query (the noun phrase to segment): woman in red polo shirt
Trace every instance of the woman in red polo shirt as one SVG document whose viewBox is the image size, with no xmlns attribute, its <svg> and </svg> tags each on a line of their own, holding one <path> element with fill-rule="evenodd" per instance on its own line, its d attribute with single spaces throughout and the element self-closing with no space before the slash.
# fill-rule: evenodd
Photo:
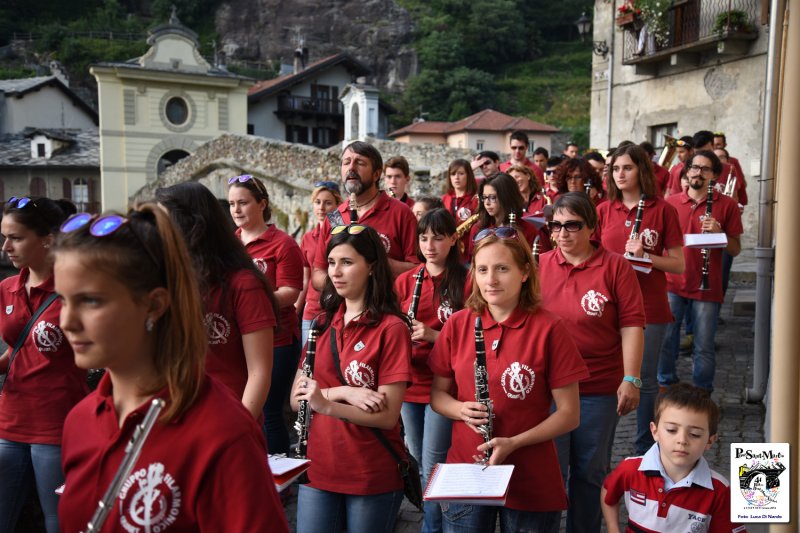
<svg viewBox="0 0 800 533">
<path fill-rule="evenodd" d="M 635 451 L 637 455 L 642 455 L 654 444 L 649 425 L 654 416 L 655 400 L 658 390 L 657 371 L 659 355 L 667 327 L 673 320 L 667 296 L 666 272 L 680 274 L 684 271 L 683 238 L 676 210 L 659 195 L 649 158 L 645 150 L 635 145 L 618 148 L 611 160 L 612 179 L 608 183 L 609 201 L 597 207 L 598 221 L 595 235 L 607 250 L 620 254 L 629 253 L 636 257 L 648 257 L 652 262 L 652 271 L 647 273 L 637 270 L 636 275 L 643 299 L 647 324 L 644 335 L 644 350 L 641 372 L 642 387 L 640 393 L 640 403 L 637 409 L 637 428 Z M 643 193 L 645 197 L 642 221 L 636 238 L 630 239 L 638 211 L 637 207 Z"/>
<path fill-rule="evenodd" d="M 257 268 L 233 233 L 220 204 L 207 188 L 198 182 L 185 182 L 169 187 L 156 190 L 156 199 L 161 207 L 165 209 L 184 235 L 198 279 L 205 306 L 204 316 L 208 337 L 208 356 L 206 360 L 206 371 L 229 387 L 255 419 L 260 419 L 263 406 L 270 388 L 273 334 L 276 323 L 274 299 L 269 283 Z"/>
<path fill-rule="evenodd" d="M 313 379 L 307 378 L 298 370 L 293 386 L 292 407 L 296 410 L 301 400 L 307 400 L 313 412 L 307 453 L 312 465 L 308 471 L 309 483 L 300 487 L 297 514 L 297 533 L 343 530 L 345 522 L 349 532 L 379 533 L 392 531 L 403 496 L 403 483 L 394 458 L 377 437 L 378 431 L 399 456 L 405 453 L 399 427 L 400 410 L 407 384 L 411 381 L 411 342 L 407 317 L 401 310 L 391 287 L 392 278 L 385 249 L 377 232 L 366 226 L 356 224 L 334 228 L 327 246 L 328 277 L 323 288 L 321 302 L 325 315 L 319 322 Z"/>
<path fill-rule="evenodd" d="M 568 506 L 553 439 L 577 426 L 579 417 L 578 381 L 589 375 L 568 330 L 560 320 L 539 306 L 539 283 L 530 248 L 518 232 L 508 227 L 486 228 L 477 235 L 472 263 L 473 287 L 465 309 L 454 314 L 443 327 L 429 358 L 429 363 L 434 375 L 430 400 L 435 411 L 453 420 L 452 443 L 447 459 L 447 463 L 471 463 L 491 447 L 490 464 L 515 464 L 504 508 L 467 504 L 442 504 L 444 531 L 494 531 L 498 514 L 503 532 L 521 531 L 558 532 L 561 511 Z M 486 407 L 475 401 L 475 364 L 476 353 L 474 328 L 477 316 L 482 319 L 486 351 L 486 368 L 489 396 L 493 404 L 493 438 L 487 443 L 475 427 L 488 422 Z M 551 414 L 553 400 L 556 407 Z"/>
<path fill-rule="evenodd" d="M 91 531 L 223 531 L 228 532 L 289 531 L 265 457 L 263 434 L 253 418 L 223 384 L 203 372 L 207 344 L 202 305 L 192 263 L 178 229 L 160 208 L 148 204 L 124 217 L 113 214 L 97 218 L 81 213 L 65 222 L 55 250 L 55 287 L 62 299 L 61 324 L 80 368 L 107 368 L 97 390 L 80 402 L 65 419 L 63 442 L 64 491 L 60 498 L 59 516 L 63 533 L 87 531 L 89 522 L 123 462 L 128 442 L 149 411 L 153 398 L 166 402 L 119 492 L 104 503 L 109 511 L 104 527 L 97 523 Z"/>
<path fill-rule="evenodd" d="M 558 167 L 557 172 L 559 175 L 559 191 L 561 195 L 568 192 L 584 192 L 587 181 L 594 179 L 596 174 L 593 168 L 584 158 L 565 159 Z"/>
<path fill-rule="evenodd" d="M 13 198 L 5 204 L 0 231 L 4 239 L 2 249 L 20 272 L 0 282 L 0 334 L 9 348 L 0 357 L 0 374 L 5 374 L 5 383 L 0 383 L 0 531 L 14 531 L 19 514 L 32 488 L 36 486 L 48 533 L 58 533 L 58 497 L 53 491 L 63 483 L 61 464 L 61 443 L 63 422 L 69 410 L 87 394 L 86 371 L 76 367 L 72 350 L 61 329 L 59 319 L 61 304 L 54 292 L 52 244 L 61 224 L 76 208 L 66 201 L 56 202 L 47 198 Z M 25 338 L 9 367 L 10 354 L 24 333 Z M 24 328 L 41 308 L 41 313 L 30 325 L 27 334 Z"/>
<path fill-rule="evenodd" d="M 513 165 L 506 171 L 516 182 L 523 200 L 523 207 L 522 214 L 525 216 L 542 216 L 544 208 L 547 204 L 547 198 L 538 187 L 538 181 L 530 168 L 524 165 Z"/>
<path fill-rule="evenodd" d="M 609 470 L 617 418 L 635 409 L 639 402 L 640 371 L 645 320 L 641 294 L 631 265 L 620 255 L 608 252 L 600 244 L 589 240 L 597 224 L 594 205 L 584 192 L 563 193 L 555 203 L 551 231 L 556 237 L 556 249 L 540 257 L 539 265 L 542 287 L 542 305 L 564 320 L 590 372 L 590 377 L 580 382 L 580 426 L 556 440 L 562 472 L 568 480 L 570 507 L 567 516 L 567 531 L 599 531 L 601 523 L 600 496 L 603 480 Z"/>
<path fill-rule="evenodd" d="M 442 198 L 445 207 L 454 217 L 459 225 L 478 211 L 478 199 L 476 195 L 478 191 L 477 183 L 470 162 L 463 159 L 456 159 L 450 163 L 447 173 L 448 177 L 447 189 Z"/>
<path fill-rule="evenodd" d="M 316 221 L 314 228 L 303 235 L 300 246 L 303 259 L 303 291 L 300 295 L 296 304 L 298 311 L 302 306 L 301 344 L 305 345 L 312 320 L 321 312 L 319 300 L 320 293 L 311 284 L 311 272 L 314 262 L 314 256 L 320 236 L 322 223 L 326 217 L 327 213 L 334 211 L 342 201 L 339 185 L 331 181 L 321 181 L 314 184 L 314 189 L 311 194 L 313 214 Z"/>
<path fill-rule="evenodd" d="M 445 209 L 436 209 L 424 214 L 417 227 L 419 255 L 424 264 L 400 275 L 394 283 L 401 307 L 412 319 L 412 384 L 406 391 L 401 413 L 405 431 L 405 439 L 411 452 L 419 463 L 423 488 L 434 465 L 445 460 L 450 445 L 451 425 L 450 420 L 434 412 L 430 405 L 430 391 L 433 375 L 428 365 L 428 357 L 443 325 L 453 313 L 463 308 L 469 290 L 467 284 L 467 270 L 461 262 L 456 243 L 456 224 L 451 214 Z M 437 503 L 425 502 L 423 532 L 441 531 L 441 508 Z M 414 293 L 421 275 L 421 282 L 416 298 Z M 412 316 L 412 305 L 416 306 Z"/>
</svg>

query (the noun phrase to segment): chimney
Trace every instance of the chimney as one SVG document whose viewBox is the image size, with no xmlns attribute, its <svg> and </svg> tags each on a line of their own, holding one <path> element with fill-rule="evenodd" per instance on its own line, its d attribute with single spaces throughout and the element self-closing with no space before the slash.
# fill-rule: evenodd
<svg viewBox="0 0 800 533">
<path fill-rule="evenodd" d="M 297 74 L 302 71 L 304 67 L 303 62 L 303 51 L 301 47 L 296 48 L 294 53 L 293 68 L 293 74 Z"/>
<path fill-rule="evenodd" d="M 69 87 L 69 81 L 66 74 L 63 69 L 62 65 L 57 60 L 52 60 L 49 64 L 51 74 L 61 81 L 65 86 Z"/>
</svg>

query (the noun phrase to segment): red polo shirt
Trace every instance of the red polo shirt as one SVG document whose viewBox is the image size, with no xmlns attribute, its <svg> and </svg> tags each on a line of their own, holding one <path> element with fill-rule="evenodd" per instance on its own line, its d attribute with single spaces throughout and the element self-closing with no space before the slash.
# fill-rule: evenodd
<svg viewBox="0 0 800 533">
<path fill-rule="evenodd" d="M 400 261 L 418 263 L 419 260 L 416 255 L 416 231 L 417 221 L 412 211 L 396 199 L 391 198 L 381 191 L 374 206 L 358 218 L 357 223 L 369 226 L 377 231 L 389 258 Z M 327 218 L 322 223 L 313 267 L 327 272 L 327 246 L 330 239 L 330 224 Z M 349 206 L 348 202 L 343 202 L 338 209 L 346 223 L 350 221 Z"/>
<path fill-rule="evenodd" d="M 670 195 L 678 194 L 683 192 L 680 181 L 680 173 L 684 166 L 684 163 L 679 163 L 670 170 L 670 182 L 669 191 Z M 728 163 L 722 163 L 722 170 L 717 185 L 725 183 L 731 170 L 731 165 Z M 743 178 L 739 178 L 738 182 L 743 184 Z M 738 191 L 741 185 L 737 184 L 736 189 Z"/>
<path fill-rule="evenodd" d="M 406 205 L 410 208 L 414 208 L 413 207 L 415 203 L 415 200 L 409 196 L 407 195 L 409 194 L 404 193 L 404 194 L 401 198 L 397 199 L 402 203 Z"/>
<path fill-rule="evenodd" d="M 645 316 L 641 293 L 633 269 L 626 259 L 617 254 L 607 252 L 602 246 L 598 246 L 592 256 L 585 262 L 575 266 L 567 262 L 559 248 L 539 257 L 539 273 L 541 281 L 542 304 L 546 309 L 562 318 L 586 363 L 591 377 L 580 382 L 580 395 L 602 395 L 615 394 L 624 376 L 624 370 L 620 329 L 626 327 L 645 327 Z"/>
<path fill-rule="evenodd" d="M 288 532 L 286 520 L 264 453 L 265 443 L 262 432 L 248 412 L 212 377 L 202 385 L 198 398 L 183 415 L 169 423 L 156 423 L 144 444 L 140 456 L 113 504 L 102 531 L 211 531 L 240 532 L 265 531 Z M 66 533 L 83 531 L 121 464 L 125 449 L 137 424 L 141 423 L 149 407 L 149 401 L 128 415 L 120 426 L 111 393 L 111 381 L 106 374 L 97 389 L 69 413 L 64 428 L 62 463 L 65 474 L 65 487 L 59 503 L 60 529 Z M 157 395 L 168 399 L 166 388 Z"/>
<path fill-rule="evenodd" d="M 402 489 L 403 485 L 395 460 L 376 438 L 371 428 L 359 425 L 315 412 L 311 424 L 307 457 L 312 460 L 308 475 L 311 488 L 352 495 L 373 495 Z M 343 323 L 344 309 L 343 305 L 332 319 L 332 327 L 336 329 L 336 342 L 339 353 L 340 369 L 349 386 L 364 387 L 377 390 L 379 386 L 411 381 L 411 342 L 409 328 L 398 316 L 385 315 L 377 325 L 367 325 L 361 320 L 351 320 L 345 328 Z M 322 389 L 342 386 L 330 347 L 331 327 L 324 330 L 317 339 L 314 378 Z M 398 453 L 402 455 L 403 445 L 398 421 L 392 430 L 384 430 L 383 434 Z M 298 365 L 301 369 L 305 358 Z"/>
<path fill-rule="evenodd" d="M 248 377 L 247 365 L 242 340 L 243 335 L 267 328 L 275 328 L 276 321 L 272 306 L 261 282 L 252 271 L 242 270 L 233 274 L 225 285 L 212 287 L 206 300 L 205 319 L 209 343 L 206 361 L 206 371 L 232 390 L 237 399 L 241 399 Z"/>
<path fill-rule="evenodd" d="M 452 214 L 453 213 L 458 225 L 474 214 L 478 212 L 479 207 L 477 195 L 456 197 L 454 192 L 449 192 L 444 194 L 441 198 L 446 209 Z"/>
<path fill-rule="evenodd" d="M 669 184 L 670 178 L 670 172 L 665 168 L 657 163 L 653 163 L 654 174 L 658 196 L 663 198 L 664 192 Z"/>
<path fill-rule="evenodd" d="M 537 191 L 531 191 L 527 206 L 524 207 L 523 211 L 523 215 L 529 215 L 531 216 L 543 213 L 544 207 L 548 204 L 545 195 L 539 190 Z"/>
<path fill-rule="evenodd" d="M 564 387 L 588 377 L 588 373 L 569 332 L 560 319 L 541 308 L 531 313 L 518 308 L 503 323 L 497 323 L 486 310 L 482 315 L 486 352 L 489 393 L 494 408 L 493 435 L 503 437 L 518 435 L 538 425 L 549 416 L 552 402 L 552 390 Z M 506 508 L 527 511 L 555 511 L 567 509 L 567 500 L 554 444 L 552 440 L 516 449 L 504 462 L 516 465 L 511 478 Z M 435 374 L 455 381 L 454 395 L 458 401 L 475 401 L 475 380 L 474 373 L 475 351 L 474 328 L 475 316 L 472 311 L 465 309 L 452 315 L 446 324 L 430 355 L 429 364 Z M 485 441 L 464 423 L 455 421 L 452 430 L 452 444 L 447 457 L 447 463 L 473 463 L 477 447 Z"/>
<path fill-rule="evenodd" d="M 645 250 L 651 256 L 662 256 L 667 249 L 682 246 L 683 236 L 675 209 L 662 198 L 651 198 L 646 200 L 639 234 Z M 602 203 L 597 209 L 598 221 L 595 231 L 595 236 L 607 250 L 624 255 L 626 244 L 635 223 L 637 208 L 629 209 L 620 201 Z M 660 324 L 674 322 L 667 297 L 667 285 L 665 272 L 654 268 L 649 274 L 635 271 L 641 290 L 648 324 Z"/>
<path fill-rule="evenodd" d="M 303 268 L 313 269 L 314 257 L 317 247 L 317 242 L 320 236 L 320 225 L 316 225 L 313 229 L 305 233 L 302 238 L 300 246 L 303 258 Z M 320 292 L 316 290 L 310 282 L 307 285 L 307 290 L 303 314 L 303 320 L 310 320 L 322 312 L 320 304 Z"/>
<path fill-rule="evenodd" d="M 722 288 L 722 248 L 711 249 L 711 255 L 709 261 L 709 278 L 710 290 L 702 291 L 698 288 L 701 286 L 703 261 L 701 250 L 684 247 L 685 269 L 683 275 L 667 274 L 667 287 L 668 291 L 689 299 L 722 303 L 724 296 Z M 685 192 L 679 195 L 671 196 L 666 200 L 676 209 L 683 234 L 694 234 L 701 233 L 702 218 L 706 211 L 706 199 L 697 204 Z M 726 196 L 714 191 L 712 202 L 712 217 L 717 220 L 728 237 L 737 237 L 744 233 L 737 202 Z"/>
<path fill-rule="evenodd" d="M 748 198 L 746 190 L 746 181 L 743 170 L 739 161 L 737 158 L 730 156 L 728 157 L 729 163 L 733 166 L 741 184 L 740 188 L 737 184 L 737 189 L 739 193 L 739 203 L 743 205 L 748 205 Z"/>
<path fill-rule="evenodd" d="M 0 396 L 0 439 L 33 444 L 60 445 L 64 420 L 71 409 L 89 392 L 86 383 L 86 371 L 76 367 L 72 349 L 59 325 L 61 303 L 57 298 L 38 318 L 13 361 Z M 30 299 L 24 287 L 30 272 L 24 267 L 18 275 L 7 278 L 0 282 L 0 334 L 11 351 L 28 321 L 45 300 L 54 292 L 54 281 L 52 275 L 40 285 L 30 288 Z"/>
<path fill-rule="evenodd" d="M 394 288 L 402 310 L 408 312 L 412 302 L 417 273 L 422 269 L 423 281 L 415 319 L 436 331 L 440 331 L 454 311 L 449 302 L 440 302 L 439 291 L 444 275 L 431 276 L 423 266 L 405 272 L 399 276 L 395 282 Z M 430 393 L 433 374 L 428 365 L 428 358 L 433 345 L 426 341 L 412 342 L 412 356 L 411 363 L 412 375 L 411 386 L 406 390 L 404 401 L 419 403 L 430 403 Z M 471 291 L 471 282 L 468 277 L 465 281 L 464 296 L 465 302 Z"/>
<path fill-rule="evenodd" d="M 293 238 L 270 223 L 266 231 L 245 246 L 248 253 L 253 259 L 255 264 L 268 280 L 273 290 L 286 286 L 301 290 L 303 286 L 303 258 L 300 248 Z M 293 303 L 280 308 L 280 329 L 275 332 L 273 347 L 278 347 L 290 345 L 294 339 L 300 339 L 299 322 L 295 308 Z M 241 238 L 241 228 L 236 231 L 237 237 Z"/>
<path fill-rule="evenodd" d="M 534 173 L 538 182 L 538 186 L 539 188 L 543 187 L 545 183 L 544 178 L 544 171 L 537 165 L 533 163 L 530 159 L 526 158 L 523 163 L 527 167 L 531 169 Z M 517 164 L 520 164 L 510 160 L 508 160 L 499 166 L 500 172 L 507 172 L 508 169 Z"/>
<path fill-rule="evenodd" d="M 720 192 L 724 192 L 726 186 L 729 178 L 736 177 L 736 182 L 734 186 L 734 191 L 737 196 L 738 202 L 746 206 L 748 200 L 746 192 L 746 184 L 742 175 L 735 165 L 729 164 L 723 164 L 725 169 L 719 179 L 715 184 L 715 189 Z"/>
</svg>

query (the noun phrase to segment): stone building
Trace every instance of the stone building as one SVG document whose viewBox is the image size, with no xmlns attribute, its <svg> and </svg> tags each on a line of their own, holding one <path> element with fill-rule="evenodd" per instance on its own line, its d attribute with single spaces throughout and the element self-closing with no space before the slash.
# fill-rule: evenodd
<svg viewBox="0 0 800 533">
<path fill-rule="evenodd" d="M 590 143 L 597 147 L 614 146 L 626 138 L 635 142 L 650 141 L 659 149 L 664 146 L 664 134 L 679 137 L 702 129 L 726 133 L 729 152 L 741 162 L 747 180 L 750 202 L 743 215 L 745 227 L 744 246 L 753 246 L 757 212 L 758 181 L 761 166 L 763 101 L 765 87 L 768 38 L 768 3 L 757 0 L 686 0 L 679 2 L 664 2 L 668 34 L 661 44 L 644 34 L 640 20 L 616 19 L 623 0 L 596 0 L 594 11 L 594 45 Z"/>
<path fill-rule="evenodd" d="M 98 81 L 101 145 L 102 199 L 103 209 L 125 209 L 132 194 L 149 182 L 154 181 L 162 171 L 193 152 L 203 143 L 225 132 L 245 134 L 247 122 L 247 89 L 253 84 L 252 80 L 210 65 L 200 54 L 196 34 L 181 24 L 174 12 L 169 22 L 153 29 L 148 39 L 151 48 L 141 57 L 125 62 L 95 64 L 90 71 Z"/>
</svg>

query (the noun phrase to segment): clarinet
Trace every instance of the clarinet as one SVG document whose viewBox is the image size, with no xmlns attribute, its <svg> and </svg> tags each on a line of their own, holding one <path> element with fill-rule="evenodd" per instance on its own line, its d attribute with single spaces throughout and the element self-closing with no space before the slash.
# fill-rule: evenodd
<svg viewBox="0 0 800 533">
<path fill-rule="evenodd" d="M 98 503 L 96 510 L 86 527 L 86 533 L 100 531 L 104 524 L 123 485 L 138 459 L 145 441 L 154 425 L 160 412 L 166 403 L 163 399 L 153 399 L 149 408 L 142 422 L 136 426 L 132 436 L 125 449 L 125 455 L 110 485 L 102 498 Z"/>
<path fill-rule="evenodd" d="M 358 220 L 357 206 L 356 195 L 355 193 L 351 193 L 349 199 L 350 223 L 352 224 L 357 222 Z"/>
<path fill-rule="evenodd" d="M 629 237 L 629 240 L 639 239 L 640 226 L 641 226 L 645 204 L 646 195 L 642 193 L 639 200 L 638 204 L 636 217 L 633 228 Z M 633 257 L 633 253 L 627 252 L 625 254 L 626 257 Z"/>
<path fill-rule="evenodd" d="M 474 364 L 475 388 L 476 401 L 481 404 L 487 406 L 487 413 L 488 423 L 476 427 L 483 436 L 484 442 L 488 443 L 492 438 L 492 420 L 494 417 L 492 401 L 489 396 L 488 374 L 486 364 L 486 358 L 484 337 L 481 318 L 476 316 L 474 329 L 476 353 L 476 358 Z M 488 448 L 484 453 L 484 457 L 479 464 L 486 464 L 492 455 L 492 448 Z"/>
<path fill-rule="evenodd" d="M 396 195 L 394 188 L 387 188 L 387 191 L 390 197 L 395 199 L 397 198 Z"/>
<path fill-rule="evenodd" d="M 702 275 L 701 284 L 699 290 L 706 291 L 710 289 L 709 276 L 709 266 L 711 251 L 709 248 L 704 248 L 700 251 L 703 257 Z M 706 204 L 706 213 L 704 219 L 712 216 L 714 181 L 709 180 L 707 191 Z"/>
<path fill-rule="evenodd" d="M 591 178 L 588 178 L 585 183 L 584 187 L 585 191 L 584 189 L 585 194 L 590 196 L 590 191 L 592 187 L 592 182 Z"/>
<path fill-rule="evenodd" d="M 534 240 L 532 250 L 532 254 L 534 261 L 537 265 L 539 264 L 540 246 L 540 235 L 537 235 Z"/>
<path fill-rule="evenodd" d="M 412 296 L 412 299 L 407 315 L 411 321 L 415 320 L 419 304 L 420 297 L 422 288 L 423 276 L 425 266 L 423 265 L 415 276 L 415 284 Z"/>
<path fill-rule="evenodd" d="M 510 212 L 508 216 L 509 226 L 512 228 L 516 229 L 517 225 L 516 220 L 516 215 L 514 212 Z"/>
<path fill-rule="evenodd" d="M 294 426 L 298 436 L 298 442 L 295 457 L 304 459 L 306 457 L 308 441 L 312 412 L 307 400 L 300 400 L 299 406 L 296 420 Z M 316 320 L 313 320 L 310 327 L 309 332 L 306 350 L 306 356 L 302 368 L 302 378 L 312 379 L 313 377 L 317 335 L 316 326 Z"/>
</svg>

